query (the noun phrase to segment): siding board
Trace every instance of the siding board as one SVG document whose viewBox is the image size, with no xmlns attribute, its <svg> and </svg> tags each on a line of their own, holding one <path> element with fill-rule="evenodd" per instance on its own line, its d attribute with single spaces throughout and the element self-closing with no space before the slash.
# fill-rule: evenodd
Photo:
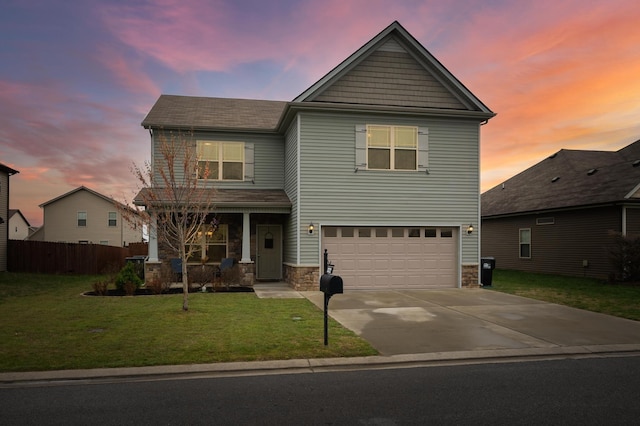
<svg viewBox="0 0 640 426">
<path fill-rule="evenodd" d="M 391 51 L 377 50 L 371 54 L 315 98 L 314 101 L 325 102 L 352 103 L 455 109 L 462 110 L 467 109 L 464 104 L 429 71 L 412 56 L 405 51 Z"/>
</svg>

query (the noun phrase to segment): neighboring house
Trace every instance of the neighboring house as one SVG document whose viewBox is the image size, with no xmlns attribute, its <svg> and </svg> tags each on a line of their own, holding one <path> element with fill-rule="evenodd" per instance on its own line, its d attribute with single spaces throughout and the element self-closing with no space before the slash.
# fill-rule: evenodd
<svg viewBox="0 0 640 426">
<path fill-rule="evenodd" d="M 125 206 L 110 198 L 88 188 L 82 186 L 40 205 L 43 210 L 43 226 L 28 239 L 33 240 L 59 242 L 100 244 L 115 246 L 125 246 L 129 243 L 142 241 L 142 230 L 123 219 L 121 211 Z"/>
<path fill-rule="evenodd" d="M 24 217 L 19 209 L 10 209 L 8 214 L 9 220 L 8 239 L 17 240 L 23 240 L 27 238 L 29 234 L 30 230 L 30 225 L 26 218 Z"/>
<path fill-rule="evenodd" d="M 209 165 L 216 186 L 214 214 L 220 225 L 214 237 L 197 242 L 210 263 L 219 263 L 222 258 L 233 257 L 240 263 L 245 276 L 261 280 L 284 280 L 296 289 L 318 289 L 324 250 L 348 289 L 424 288 L 478 286 L 479 242 L 477 229 L 479 221 L 479 139 L 481 125 L 495 115 L 399 24 L 395 21 L 291 102 L 161 95 L 141 124 L 152 133 L 152 152 L 158 152 L 157 144 L 165 131 L 193 130 L 200 161 Z M 167 259 L 151 234 L 148 270 L 159 260 Z"/>
<path fill-rule="evenodd" d="M 10 184 L 9 180 L 10 176 L 20 172 L 0 163 L 0 271 L 7 271 L 7 250 L 8 242 L 9 208 L 9 194 Z"/>
<path fill-rule="evenodd" d="M 602 151 L 562 150 L 488 191 L 482 195 L 482 256 L 495 256 L 497 268 L 556 274 L 606 278 L 614 271 L 609 260 L 613 233 L 628 235 L 640 235 L 640 140 L 616 152 Z"/>
</svg>

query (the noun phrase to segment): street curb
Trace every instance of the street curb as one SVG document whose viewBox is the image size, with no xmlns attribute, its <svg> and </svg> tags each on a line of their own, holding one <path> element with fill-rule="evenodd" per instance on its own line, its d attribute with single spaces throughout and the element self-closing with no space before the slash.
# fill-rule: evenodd
<svg viewBox="0 0 640 426">
<path fill-rule="evenodd" d="M 136 380 L 164 380 L 174 378 L 224 377 L 277 374 L 312 373 L 347 370 L 376 369 L 471 363 L 502 362 L 512 362 L 528 360 L 540 360 L 553 358 L 640 355 L 640 344 L 615 344 L 545 348 L 503 349 L 394 355 L 345 358 L 324 358 L 220 363 L 138 367 L 43 371 L 39 372 L 18 372 L 0 373 L 0 387 L 21 384 L 37 384 L 61 382 Z"/>
</svg>

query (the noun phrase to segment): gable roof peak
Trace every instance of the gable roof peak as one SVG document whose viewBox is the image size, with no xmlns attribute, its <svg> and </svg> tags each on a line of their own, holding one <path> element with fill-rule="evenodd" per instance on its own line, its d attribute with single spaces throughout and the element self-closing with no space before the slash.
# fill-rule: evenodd
<svg viewBox="0 0 640 426">
<path fill-rule="evenodd" d="M 457 110 L 484 114 L 486 119 L 496 115 L 474 95 L 441 63 L 397 21 L 393 22 L 293 100 L 293 103 L 304 102 L 315 102 L 412 107 L 419 107 L 424 109 Z M 398 101 L 398 94 L 400 90 L 409 90 L 406 97 L 411 99 Z M 423 91 L 416 95 L 414 89 Z M 407 81 L 411 82 L 409 89 L 407 89 Z M 376 98 L 375 92 L 381 99 Z"/>
</svg>

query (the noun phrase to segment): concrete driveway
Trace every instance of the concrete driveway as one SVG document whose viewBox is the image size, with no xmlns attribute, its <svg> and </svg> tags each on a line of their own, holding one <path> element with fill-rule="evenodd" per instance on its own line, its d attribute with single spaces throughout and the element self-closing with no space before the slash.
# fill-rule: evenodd
<svg viewBox="0 0 640 426">
<path fill-rule="evenodd" d="M 412 354 L 440 352 L 497 350 L 506 349 L 516 350 L 545 349 L 542 353 L 557 347 L 559 352 L 592 352 L 640 350 L 640 322 L 605 315 L 497 292 L 489 289 L 452 289 L 448 290 L 356 291 L 332 296 L 329 305 L 329 313 L 331 317 L 369 342 L 383 355 Z M 301 292 L 305 297 L 323 310 L 323 292 Z"/>
</svg>

